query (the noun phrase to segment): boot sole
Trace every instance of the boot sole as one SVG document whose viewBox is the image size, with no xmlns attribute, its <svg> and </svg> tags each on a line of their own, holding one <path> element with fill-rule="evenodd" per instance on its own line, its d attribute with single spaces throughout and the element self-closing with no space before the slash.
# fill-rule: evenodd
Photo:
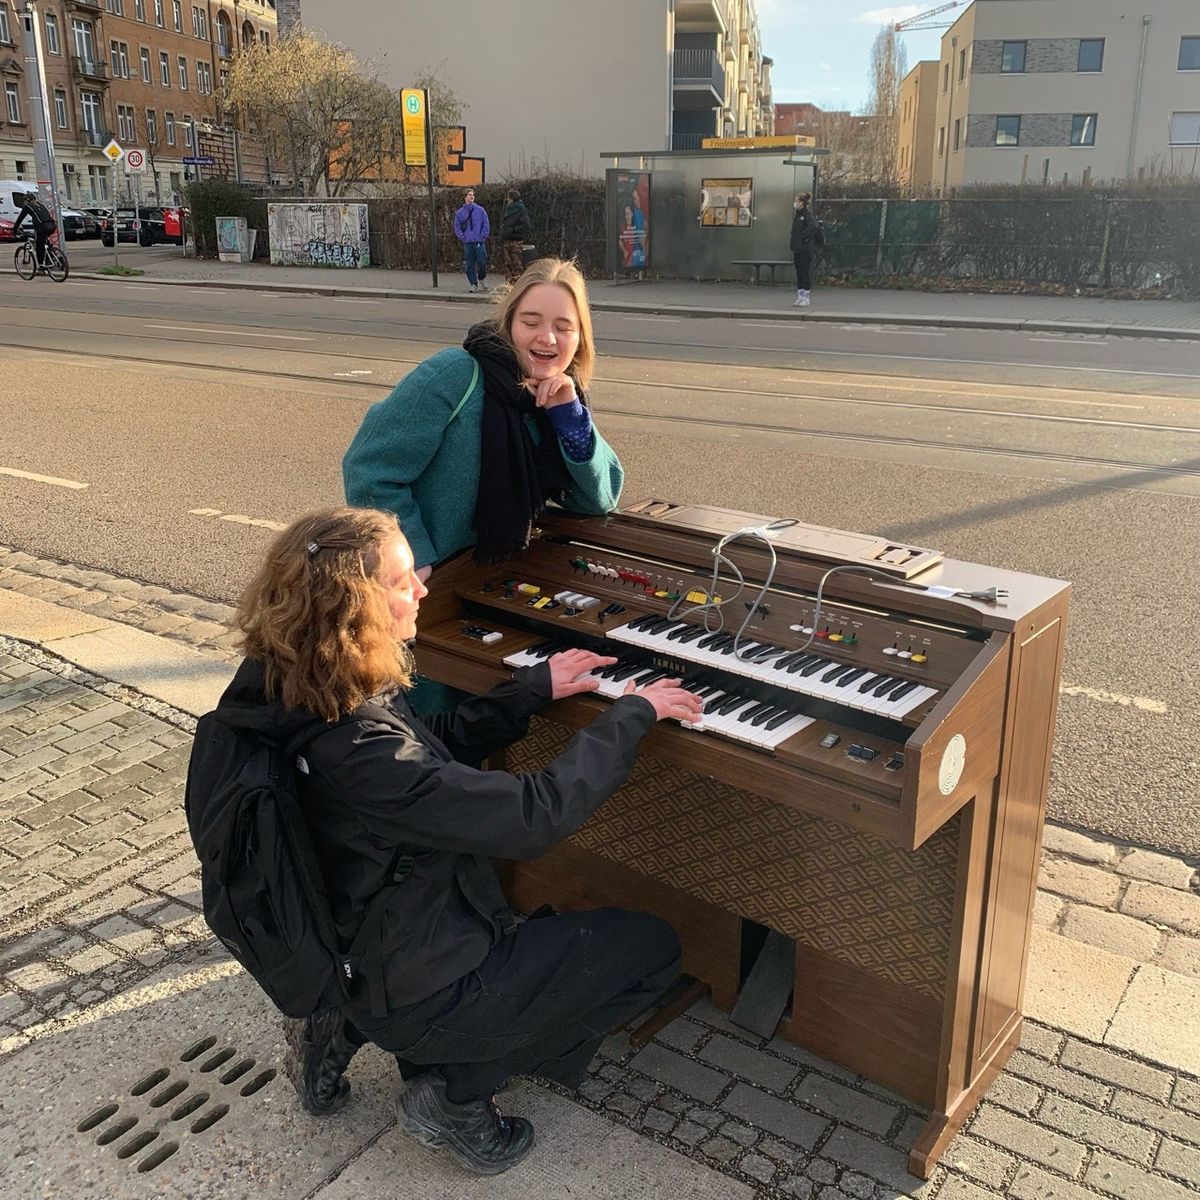
<svg viewBox="0 0 1200 1200">
<path fill-rule="evenodd" d="M 455 1144 L 441 1132 L 401 1109 L 399 1122 L 402 1132 L 429 1148 L 446 1150 L 466 1169 L 475 1174 L 488 1176 L 501 1174 L 520 1163 L 532 1149 L 536 1141 L 536 1135 L 532 1135 L 528 1144 L 520 1154 L 498 1163 L 479 1159 Z"/>
</svg>

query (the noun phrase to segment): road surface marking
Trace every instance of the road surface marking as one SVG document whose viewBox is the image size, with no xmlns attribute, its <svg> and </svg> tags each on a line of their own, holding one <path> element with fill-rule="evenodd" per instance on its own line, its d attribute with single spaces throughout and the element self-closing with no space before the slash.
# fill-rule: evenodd
<svg viewBox="0 0 1200 1200">
<path fill-rule="evenodd" d="M 1032 343 L 1040 343 L 1051 344 L 1062 347 L 1065 344 L 1071 344 L 1065 340 L 1071 336 L 1079 336 L 1077 335 L 1062 335 L 1058 337 L 1031 337 L 1026 340 Z M 1109 344 L 1106 340 L 1093 338 L 1089 337 L 1089 339 L 1079 344 L 1094 345 L 1105 345 Z"/>
<path fill-rule="evenodd" d="M 347 377 L 368 376 L 374 373 L 371 370 L 360 369 L 334 373 L 334 377 Z"/>
<path fill-rule="evenodd" d="M 1147 712 L 1158 714 L 1166 714 L 1169 710 L 1165 703 L 1149 698 L 1124 695 L 1077 685 L 1064 685 L 1059 688 L 1062 695 L 1081 696 L 1104 703 L 1134 708 Z"/>
<path fill-rule="evenodd" d="M 667 317 L 641 314 L 633 314 L 628 316 L 628 319 L 642 321 L 668 323 L 680 323 L 680 319 Z"/>
<path fill-rule="evenodd" d="M 33 473 L 13 468 L 0 467 L 0 474 L 75 490 L 82 490 L 87 488 L 89 484 L 76 481 Z"/>
<path fill-rule="evenodd" d="M 332 302 L 339 303 L 344 303 L 370 305 L 376 305 L 380 302 L 376 300 L 339 297 L 334 297 Z"/>
<path fill-rule="evenodd" d="M 147 324 L 145 328 L 188 332 L 192 333 L 203 332 L 225 336 L 263 337 L 281 340 L 302 341 L 314 341 L 315 337 L 278 334 L 255 330 L 244 331 L 183 325 Z"/>
<path fill-rule="evenodd" d="M 221 510 L 209 508 L 200 508 L 188 511 L 190 515 L 210 516 L 228 522 L 280 531 L 289 528 L 286 524 L 265 519 L 252 517 L 241 514 L 225 513 Z"/>
<path fill-rule="evenodd" d="M 142 284 L 126 284 L 125 287 L 131 290 L 157 290 L 156 285 Z"/>
</svg>

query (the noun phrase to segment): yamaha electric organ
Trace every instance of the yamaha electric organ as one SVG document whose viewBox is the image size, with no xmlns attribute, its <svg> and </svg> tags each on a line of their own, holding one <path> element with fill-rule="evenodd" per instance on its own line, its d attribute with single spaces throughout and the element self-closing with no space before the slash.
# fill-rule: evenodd
<svg viewBox="0 0 1200 1200">
<path fill-rule="evenodd" d="M 1070 588 L 1060 581 L 943 559 L 937 552 L 859 534 L 653 499 L 600 518 L 547 512 L 529 549 L 499 568 L 476 566 L 468 552 L 436 570 L 423 605 L 416 660 L 421 674 L 468 691 L 485 691 L 516 667 L 576 644 L 619 659 L 598 674 L 600 691 L 551 704 L 504 758 L 507 769 L 537 771 L 629 683 L 668 673 L 703 695 L 706 711 L 694 727 L 662 721 L 647 735 L 631 778 L 580 830 L 537 862 L 506 864 L 502 872 L 514 908 L 620 905 L 661 915 L 679 931 L 686 972 L 707 984 L 717 1005 L 732 1010 L 752 984 L 755 955 L 769 938 L 786 947 L 777 1034 L 867 1076 L 932 1111 L 910 1154 L 910 1170 L 925 1177 L 1017 1043 Z"/>
</svg>

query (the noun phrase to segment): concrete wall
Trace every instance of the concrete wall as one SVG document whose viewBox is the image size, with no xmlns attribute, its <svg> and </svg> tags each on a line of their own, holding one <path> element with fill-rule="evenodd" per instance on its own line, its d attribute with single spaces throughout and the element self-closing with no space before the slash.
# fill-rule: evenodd
<svg viewBox="0 0 1200 1200">
<path fill-rule="evenodd" d="M 409 85 L 416 76 L 432 69 L 463 103 L 468 155 L 484 157 L 489 181 L 521 173 L 537 161 L 598 177 L 604 172 L 601 151 L 667 148 L 670 105 L 671 30 L 667 0 L 524 0 L 519 6 L 472 0 L 397 6 L 393 0 L 302 0 L 302 25 L 317 35 L 345 45 L 379 68 L 382 78 L 395 89 Z"/>
<path fill-rule="evenodd" d="M 1178 71 L 1180 37 L 1200 34 L 1200 11 L 1195 0 L 1144 0 L 1136 6 L 1121 0 L 977 0 L 943 38 L 938 78 L 938 130 L 945 129 L 946 158 L 935 156 L 933 173 L 951 188 L 974 182 L 1079 181 L 1087 173 L 1095 181 L 1173 170 L 1187 172 L 1197 170 L 1195 150 L 1168 146 L 1168 125 L 1173 111 L 1200 111 L 1200 73 Z M 1105 39 L 1103 70 L 1098 73 L 1076 71 L 1080 38 Z M 1020 146 L 995 147 L 993 139 L 996 115 L 1022 116 Z M 1025 73 L 1001 73 L 1001 45 L 1006 39 L 1028 42 Z M 1097 114 L 1095 146 L 1070 146 L 1072 116 Z M 960 120 L 965 135 L 957 153 L 953 148 L 953 121 Z M 966 48 L 969 69 L 960 83 L 958 54 Z M 1143 16 L 1148 17 L 1139 99 L 1139 65 L 1143 42 Z M 951 64 L 949 89 L 942 86 L 945 64 Z"/>
</svg>

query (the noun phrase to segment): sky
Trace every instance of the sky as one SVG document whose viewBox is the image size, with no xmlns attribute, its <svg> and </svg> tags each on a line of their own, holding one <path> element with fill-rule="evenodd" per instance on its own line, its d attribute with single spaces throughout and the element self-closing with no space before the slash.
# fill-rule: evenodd
<svg viewBox="0 0 1200 1200">
<path fill-rule="evenodd" d="M 772 58 L 772 96 L 775 103 L 812 102 L 824 108 L 860 110 L 869 98 L 870 48 L 881 26 L 913 16 L 936 6 L 935 2 L 881 6 L 877 0 L 756 0 L 764 54 Z M 902 34 L 909 70 L 922 58 L 938 58 L 942 29 Z M 939 21 L 957 18 L 967 6 L 966 1 L 934 19 Z"/>
</svg>

